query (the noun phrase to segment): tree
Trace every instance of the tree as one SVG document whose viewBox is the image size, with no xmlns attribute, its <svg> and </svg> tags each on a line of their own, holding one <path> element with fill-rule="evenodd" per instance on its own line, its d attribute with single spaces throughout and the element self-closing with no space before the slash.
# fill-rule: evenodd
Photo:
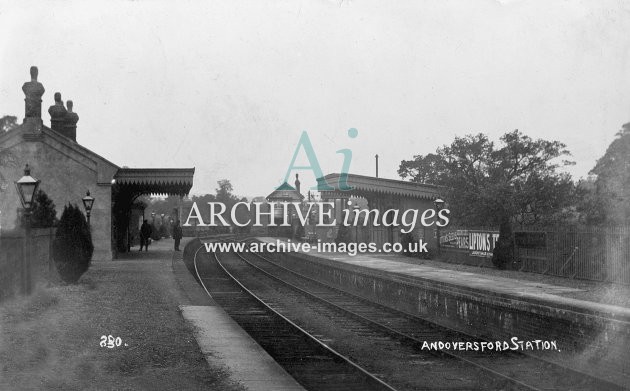
<svg viewBox="0 0 630 391">
<path fill-rule="evenodd" d="M 37 193 L 35 197 L 31 213 L 31 227 L 36 228 L 47 228 L 52 227 L 57 223 L 55 204 L 41 188 Z"/>
<path fill-rule="evenodd" d="M 0 118 L 0 133 L 8 132 L 9 131 L 17 127 L 18 126 L 17 121 L 17 117 L 15 116 L 6 115 Z"/>
<path fill-rule="evenodd" d="M 617 134 L 615 139 L 607 149 L 604 155 L 597 162 L 590 174 L 596 176 L 594 185 L 586 195 L 584 200 L 581 204 L 581 210 L 589 223 L 618 225 L 630 223 L 630 123 L 625 123 Z"/>
<path fill-rule="evenodd" d="M 349 227 L 342 223 L 339 227 L 336 238 L 335 239 L 335 243 L 339 244 L 342 243 L 350 243 L 351 241 L 351 232 Z"/>
<path fill-rule="evenodd" d="M 216 183 L 220 186 L 216 189 L 216 201 L 222 202 L 229 208 L 237 202 L 239 202 L 239 198 L 233 194 L 233 187 L 231 183 L 228 179 L 222 179 Z"/>
<path fill-rule="evenodd" d="M 58 225 L 53 245 L 53 257 L 57 269 L 62 280 L 67 283 L 76 283 L 79 279 L 89 268 L 94 247 L 92 241 L 90 230 L 85 217 L 79 208 L 75 205 L 68 204 L 64 209 Z"/>
<path fill-rule="evenodd" d="M 410 160 L 401 162 L 398 172 L 402 178 L 409 178 L 415 182 L 431 182 L 442 187 L 454 223 L 471 226 L 499 226 L 500 234 L 493 259 L 496 267 L 505 267 L 511 260 L 512 237 L 511 226 L 515 223 L 526 225 L 557 222 L 575 202 L 575 187 L 569 174 L 558 172 L 559 168 L 573 163 L 559 158 L 571 155 L 564 144 L 558 141 L 534 140 L 517 130 L 504 134 L 500 139 L 500 145 L 495 145 L 484 133 L 455 138 L 451 145 L 438 148 L 435 154 L 419 155 Z"/>
<path fill-rule="evenodd" d="M 163 199 L 161 198 L 152 198 L 146 202 L 150 211 L 155 212 L 157 216 L 163 214 L 166 216 L 171 216 L 175 209 L 179 208 L 180 203 L 179 196 L 169 196 Z"/>
</svg>

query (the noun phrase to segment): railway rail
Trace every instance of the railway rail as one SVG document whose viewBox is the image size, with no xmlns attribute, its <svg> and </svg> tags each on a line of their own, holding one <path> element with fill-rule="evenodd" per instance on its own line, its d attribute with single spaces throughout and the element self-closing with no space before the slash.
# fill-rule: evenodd
<svg viewBox="0 0 630 391">
<path fill-rule="evenodd" d="M 437 388 L 478 389 L 514 389 L 537 390 L 553 389 L 578 390 L 605 389 L 609 390 L 623 389 L 613 384 L 518 352 L 506 351 L 493 353 L 469 351 L 460 352 L 428 351 L 420 348 L 424 341 L 480 341 L 470 336 L 439 326 L 414 316 L 367 300 L 293 271 L 262 255 L 250 253 L 244 254 L 226 253 L 221 255 L 222 260 L 214 253 L 216 266 L 221 269 L 243 288 L 267 302 L 266 306 L 273 309 L 294 322 L 296 318 L 291 303 L 303 306 L 305 298 L 311 301 L 307 305 L 319 313 L 325 314 L 342 328 L 353 330 L 368 338 L 390 345 L 390 349 L 397 349 L 402 357 L 408 357 L 409 366 L 417 366 L 419 371 L 431 372 L 432 384 L 422 386 L 423 377 L 419 376 L 419 385 L 401 381 L 390 374 L 380 374 L 381 379 L 399 389 Z M 286 300 L 281 300 L 267 291 L 271 288 L 282 291 Z M 334 338 L 318 334 L 319 341 L 329 341 Z M 309 325 L 302 325 L 302 330 Z"/>
<path fill-rule="evenodd" d="M 215 263 L 207 262 L 200 266 L 198 261 L 198 248 L 193 262 L 197 278 L 207 293 L 291 375 L 305 388 L 311 390 L 381 390 L 394 391 L 394 388 L 359 366 L 346 357 L 326 345 L 264 302 L 232 276 L 221 264 L 214 253 Z"/>
</svg>

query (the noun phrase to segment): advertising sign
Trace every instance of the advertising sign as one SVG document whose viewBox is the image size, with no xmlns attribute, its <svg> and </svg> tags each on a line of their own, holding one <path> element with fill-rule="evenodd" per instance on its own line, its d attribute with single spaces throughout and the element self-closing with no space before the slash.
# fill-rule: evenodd
<svg viewBox="0 0 630 391">
<path fill-rule="evenodd" d="M 440 235 L 440 246 L 446 248 L 459 249 L 468 250 L 468 230 L 456 230 L 446 232 Z"/>
<path fill-rule="evenodd" d="M 486 231 L 468 230 L 468 245 L 469 251 L 471 256 L 486 257 L 492 257 L 493 251 L 498 240 L 499 236 L 499 232 L 495 231 Z"/>
</svg>

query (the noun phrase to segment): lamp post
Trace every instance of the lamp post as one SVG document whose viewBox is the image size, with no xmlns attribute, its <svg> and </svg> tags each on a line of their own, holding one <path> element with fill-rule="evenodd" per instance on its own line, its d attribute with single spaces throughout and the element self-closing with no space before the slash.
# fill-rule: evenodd
<svg viewBox="0 0 630 391">
<path fill-rule="evenodd" d="M 440 232 L 440 226 L 436 224 L 437 245 L 437 253 L 438 257 L 441 256 Z M 444 207 L 445 201 L 439 198 L 438 198 L 434 200 L 434 204 L 436 209 L 436 214 Z"/>
<path fill-rule="evenodd" d="M 91 212 L 93 205 L 95 199 L 94 198 L 90 196 L 90 194 L 89 189 L 86 193 L 86 196 L 82 198 L 82 200 L 84 207 L 86 211 L 86 214 L 88 226 L 91 230 L 90 221 Z"/>
<path fill-rule="evenodd" d="M 358 231 L 358 218 L 357 218 L 359 211 L 360 207 L 359 206 L 355 204 L 353 207 L 354 213 L 354 219 L 355 221 L 353 222 L 355 226 L 355 242 L 358 243 L 359 243 Z"/>
<path fill-rule="evenodd" d="M 30 235 L 30 216 L 34 197 L 40 183 L 40 181 L 30 175 L 30 169 L 27 163 L 24 170 L 24 176 L 17 181 L 15 183 L 24 211 L 24 228 L 25 232 L 23 244 L 23 260 L 21 272 L 21 287 L 24 294 L 31 294 L 31 284 L 30 255 L 29 249 Z"/>
<path fill-rule="evenodd" d="M 168 231 L 164 225 L 164 220 L 165 214 L 163 213 L 159 216 L 161 216 L 160 228 L 159 232 L 162 233 L 164 233 L 164 237 L 168 237 Z"/>
</svg>

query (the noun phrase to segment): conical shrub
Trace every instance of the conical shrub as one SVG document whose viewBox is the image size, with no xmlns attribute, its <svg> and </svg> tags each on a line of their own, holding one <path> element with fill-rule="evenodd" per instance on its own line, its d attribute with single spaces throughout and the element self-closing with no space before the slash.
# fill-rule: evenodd
<svg viewBox="0 0 630 391">
<path fill-rule="evenodd" d="M 79 208 L 75 205 L 68 204 L 64 209 L 58 224 L 55 237 L 53 244 L 53 256 L 59 275 L 64 282 L 69 283 L 76 283 L 83 273 L 87 271 L 90 265 L 94 247 L 92 241 L 90 230 L 85 217 Z"/>
</svg>

